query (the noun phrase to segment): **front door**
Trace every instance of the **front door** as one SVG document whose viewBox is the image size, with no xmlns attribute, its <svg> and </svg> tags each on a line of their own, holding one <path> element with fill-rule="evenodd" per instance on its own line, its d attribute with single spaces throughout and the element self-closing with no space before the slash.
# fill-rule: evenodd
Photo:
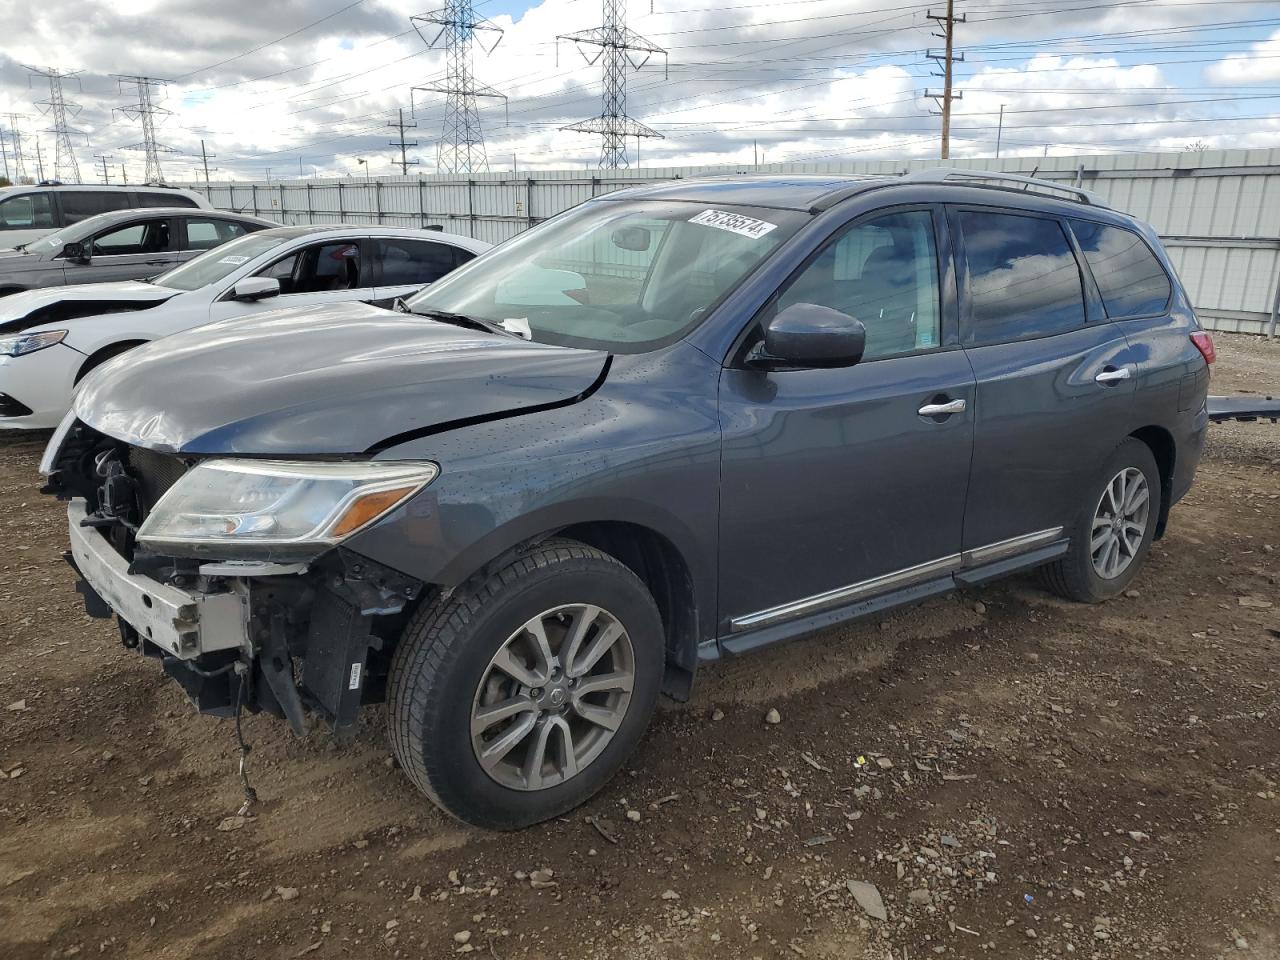
<svg viewBox="0 0 1280 960">
<path fill-rule="evenodd" d="M 280 282 L 280 296 L 260 300 L 244 301 L 235 300 L 230 289 L 210 306 L 210 321 L 216 321 L 240 317 L 263 311 L 350 301 L 374 300 L 375 292 L 360 241 L 348 239 L 319 242 L 291 250 L 257 271 L 251 276 L 275 278 Z"/>
<path fill-rule="evenodd" d="M 989 547 L 1015 552 L 1059 539 L 1100 482 L 1099 467 L 1128 431 L 1138 362 L 1119 325 L 1108 321 L 1080 266 L 1069 234 L 1059 217 L 987 208 L 951 209 L 960 275 L 961 337 L 977 377 L 977 399 L 973 469 L 965 521 L 964 550 L 984 552 Z"/>
<path fill-rule="evenodd" d="M 106 229 L 83 243 L 90 256 L 88 264 L 65 260 L 65 276 L 67 284 L 106 282 L 148 278 L 163 272 L 176 264 L 178 255 L 172 220 L 168 218 L 153 218 Z"/>
<path fill-rule="evenodd" d="M 723 438 L 720 540 L 720 627 L 722 636 L 785 624 L 946 574 L 958 566 L 973 435 L 974 377 L 950 323 L 943 322 L 938 243 L 943 225 L 940 210 L 920 208 L 875 213 L 840 230 L 780 290 L 763 311 L 762 325 L 779 309 L 796 302 L 817 303 L 855 316 L 867 327 L 864 359 L 850 368 L 764 372 L 737 365 L 725 369 L 719 390 Z"/>
</svg>

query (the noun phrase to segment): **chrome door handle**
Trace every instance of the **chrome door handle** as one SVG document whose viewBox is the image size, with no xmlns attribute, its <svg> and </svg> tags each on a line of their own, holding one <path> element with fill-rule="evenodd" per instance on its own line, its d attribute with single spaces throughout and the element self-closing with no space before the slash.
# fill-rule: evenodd
<svg viewBox="0 0 1280 960">
<path fill-rule="evenodd" d="M 1101 384 L 1105 384 L 1117 382 L 1130 379 L 1131 375 L 1131 370 L 1127 367 L 1122 367 L 1117 369 L 1102 371 L 1095 376 L 1095 381 Z"/>
<path fill-rule="evenodd" d="M 918 414 L 923 417 L 928 417 L 949 415 L 965 411 L 967 405 L 965 399 L 956 399 L 945 403 L 934 403 L 926 404 L 918 410 Z"/>
</svg>

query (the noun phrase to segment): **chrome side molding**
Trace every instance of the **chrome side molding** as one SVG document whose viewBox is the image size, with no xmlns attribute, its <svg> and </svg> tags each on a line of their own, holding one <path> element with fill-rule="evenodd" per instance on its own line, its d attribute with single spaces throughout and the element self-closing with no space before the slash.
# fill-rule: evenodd
<svg viewBox="0 0 1280 960">
<path fill-rule="evenodd" d="M 738 617 L 730 621 L 730 632 L 735 633 L 770 625 L 915 584 L 938 575 L 1012 556 L 1054 542 L 1062 537 L 1064 528 L 1060 526 L 1023 535 L 943 557 L 876 577 Z"/>
</svg>

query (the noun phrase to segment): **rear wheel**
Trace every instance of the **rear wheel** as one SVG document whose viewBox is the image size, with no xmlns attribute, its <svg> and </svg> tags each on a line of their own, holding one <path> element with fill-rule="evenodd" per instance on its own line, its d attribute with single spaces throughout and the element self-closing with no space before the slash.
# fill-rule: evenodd
<svg viewBox="0 0 1280 960">
<path fill-rule="evenodd" d="M 1044 580 L 1051 589 L 1069 599 L 1083 602 L 1096 603 L 1119 595 L 1137 575 L 1147 557 L 1161 510 L 1161 484 L 1157 465 L 1149 448 L 1139 440 L 1127 438 L 1109 458 L 1069 534 L 1071 545 L 1066 555 L 1043 569 Z"/>
<path fill-rule="evenodd" d="M 516 829 L 556 816 L 582 803 L 609 780 L 640 740 L 655 707 L 661 679 L 664 647 L 660 615 L 642 581 L 612 556 L 573 541 L 549 541 L 418 612 L 404 631 L 391 666 L 388 696 L 388 727 L 393 751 L 413 782 L 438 805 L 458 819 L 490 829 Z"/>
</svg>

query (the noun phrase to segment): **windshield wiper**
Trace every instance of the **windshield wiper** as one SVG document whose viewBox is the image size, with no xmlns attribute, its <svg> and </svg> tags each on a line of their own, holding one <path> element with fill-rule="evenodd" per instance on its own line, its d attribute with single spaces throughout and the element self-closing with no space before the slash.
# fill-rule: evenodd
<svg viewBox="0 0 1280 960">
<path fill-rule="evenodd" d="M 410 310 L 414 314 L 457 326 L 466 327 L 492 333 L 523 339 L 520 335 L 509 330 L 501 325 L 487 319 L 449 312 L 430 309 Z"/>
</svg>

